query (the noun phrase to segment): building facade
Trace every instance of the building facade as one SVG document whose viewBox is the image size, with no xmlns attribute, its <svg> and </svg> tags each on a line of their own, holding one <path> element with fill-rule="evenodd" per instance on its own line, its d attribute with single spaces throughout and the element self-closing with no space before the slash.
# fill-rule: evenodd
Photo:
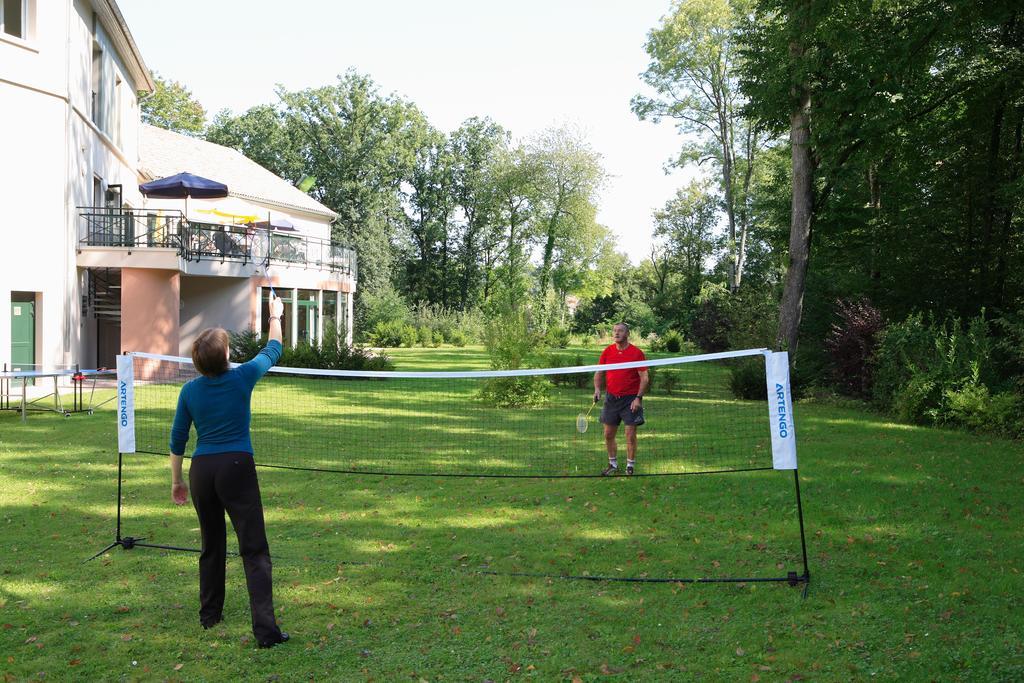
<svg viewBox="0 0 1024 683">
<path fill-rule="evenodd" d="M 285 334 L 287 343 L 315 342 L 334 334 L 351 343 L 351 298 L 357 279 L 354 252 L 330 241 L 330 222 L 336 217 L 329 209 L 233 150 L 141 124 L 138 94 L 153 91 L 154 83 L 114 0 L 5 0 L 0 15 L 0 125 L 7 141 L 0 155 L 0 366 L 50 368 L 111 366 L 116 353 L 136 350 L 187 356 L 192 339 L 204 327 L 221 326 L 234 331 L 265 329 L 269 286 L 286 299 Z M 139 183 L 188 171 L 228 185 L 228 196 L 217 199 L 150 199 L 140 194 Z"/>
</svg>

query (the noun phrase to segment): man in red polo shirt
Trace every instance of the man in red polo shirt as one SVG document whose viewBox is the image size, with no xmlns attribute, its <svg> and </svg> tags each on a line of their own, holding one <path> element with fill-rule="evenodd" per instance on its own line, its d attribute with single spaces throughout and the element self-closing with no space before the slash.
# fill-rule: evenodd
<svg viewBox="0 0 1024 683">
<path fill-rule="evenodd" d="M 604 426 L 604 435 L 608 457 L 608 466 L 601 474 L 608 477 L 617 473 L 617 447 L 616 436 L 620 423 L 625 423 L 627 442 L 627 475 L 634 475 L 637 444 L 637 427 L 644 423 L 642 400 L 649 387 L 649 377 L 646 367 L 597 371 L 594 376 L 594 402 L 600 400 L 602 384 L 606 384 L 606 396 L 600 419 Z M 617 323 L 613 329 L 614 342 L 602 352 L 599 364 L 612 364 L 646 360 L 644 353 L 628 341 L 629 329 L 625 323 Z"/>
</svg>

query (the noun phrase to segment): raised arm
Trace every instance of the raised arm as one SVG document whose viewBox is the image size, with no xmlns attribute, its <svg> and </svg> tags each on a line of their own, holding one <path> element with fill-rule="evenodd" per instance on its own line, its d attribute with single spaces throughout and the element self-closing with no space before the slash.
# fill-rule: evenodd
<svg viewBox="0 0 1024 683">
<path fill-rule="evenodd" d="M 284 309 L 284 304 L 279 298 L 272 294 L 269 304 L 269 315 L 268 344 L 251 360 L 243 364 L 240 368 L 242 375 L 250 388 L 254 387 L 257 381 L 272 367 L 279 361 L 282 351 L 282 332 L 281 319 Z"/>
<path fill-rule="evenodd" d="M 281 299 L 272 294 L 269 304 L 269 322 L 268 339 L 283 343 L 283 338 L 281 322 L 281 316 L 283 315 L 284 305 Z"/>
</svg>

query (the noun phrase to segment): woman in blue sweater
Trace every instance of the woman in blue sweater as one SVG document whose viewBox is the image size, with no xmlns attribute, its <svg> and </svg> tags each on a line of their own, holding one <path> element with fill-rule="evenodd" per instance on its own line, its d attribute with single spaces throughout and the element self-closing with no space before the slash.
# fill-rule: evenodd
<svg viewBox="0 0 1024 683">
<path fill-rule="evenodd" d="M 226 538 L 225 511 L 230 517 L 238 539 L 250 600 L 253 633 L 259 647 L 270 647 L 289 640 L 289 635 L 280 630 L 275 621 L 272 594 L 271 561 L 250 435 L 250 400 L 255 384 L 279 360 L 282 350 L 281 318 L 284 304 L 273 295 L 269 305 L 269 342 L 255 358 L 232 369 L 229 365 L 229 340 L 226 332 L 218 327 L 205 330 L 193 342 L 192 355 L 196 370 L 202 374 L 187 383 L 181 389 L 171 432 L 170 453 L 172 476 L 172 500 L 179 505 L 186 504 L 190 488 L 202 535 L 202 549 L 200 557 L 200 623 L 205 629 L 221 622 L 225 591 Z M 197 440 L 189 470 L 189 485 L 182 479 L 182 461 L 192 424 L 196 427 Z"/>
</svg>

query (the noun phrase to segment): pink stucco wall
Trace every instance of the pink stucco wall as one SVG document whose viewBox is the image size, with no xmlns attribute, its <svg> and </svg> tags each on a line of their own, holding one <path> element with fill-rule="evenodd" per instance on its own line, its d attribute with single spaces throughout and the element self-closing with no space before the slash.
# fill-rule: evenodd
<svg viewBox="0 0 1024 683">
<path fill-rule="evenodd" d="M 132 268 L 123 268 L 121 272 L 121 351 L 139 351 L 175 355 L 179 353 L 179 322 L 180 278 L 178 271 Z"/>
</svg>

